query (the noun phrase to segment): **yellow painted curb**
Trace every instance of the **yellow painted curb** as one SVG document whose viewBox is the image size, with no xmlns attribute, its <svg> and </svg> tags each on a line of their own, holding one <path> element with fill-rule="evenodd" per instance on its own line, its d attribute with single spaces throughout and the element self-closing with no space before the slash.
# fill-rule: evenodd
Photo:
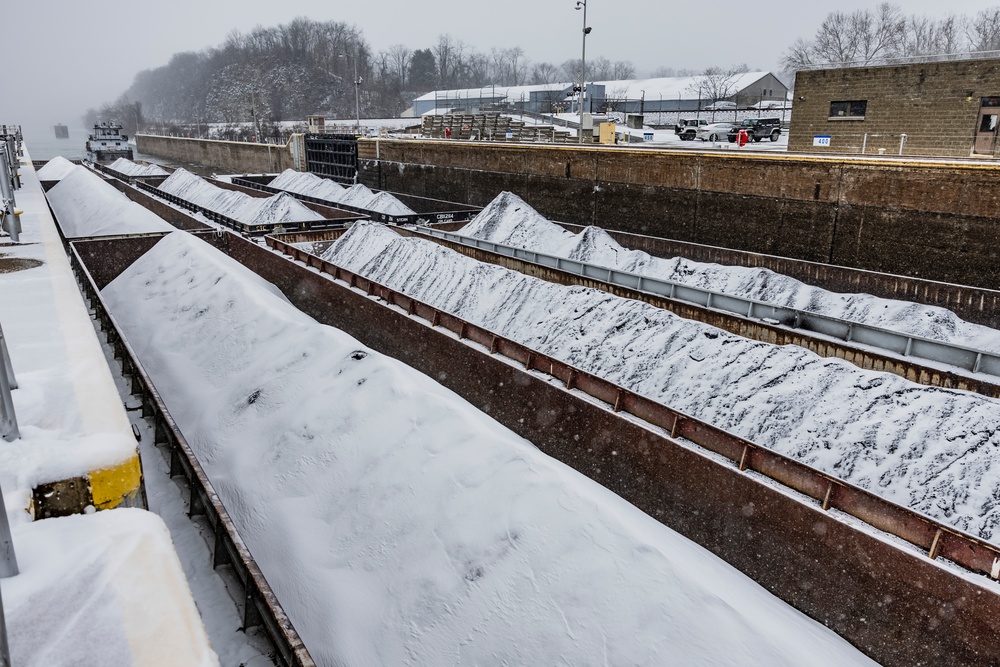
<svg viewBox="0 0 1000 667">
<path fill-rule="evenodd" d="M 125 462 L 117 466 L 89 472 L 88 476 L 94 508 L 101 510 L 114 508 L 126 501 L 135 498 L 139 491 L 142 483 L 142 475 L 139 455 L 135 454 Z"/>
</svg>

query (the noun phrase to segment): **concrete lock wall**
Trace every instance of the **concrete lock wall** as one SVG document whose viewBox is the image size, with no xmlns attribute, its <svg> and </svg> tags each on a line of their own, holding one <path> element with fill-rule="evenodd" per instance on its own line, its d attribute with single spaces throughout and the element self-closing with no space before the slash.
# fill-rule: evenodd
<svg viewBox="0 0 1000 667">
<path fill-rule="evenodd" d="M 1000 272 L 996 271 L 1000 230 L 996 214 L 1000 207 L 1000 166 L 858 160 L 772 154 L 665 152 L 647 150 L 423 141 L 361 140 L 358 145 L 361 181 L 376 188 L 484 206 L 504 189 L 519 195 L 546 217 L 566 222 L 842 266 L 995 289 L 1000 288 Z"/>
<path fill-rule="evenodd" d="M 137 152 L 187 163 L 211 166 L 223 171 L 235 173 L 275 173 L 288 169 L 301 170 L 304 157 L 301 135 L 294 135 L 285 146 L 267 144 L 144 135 L 137 135 Z"/>
</svg>

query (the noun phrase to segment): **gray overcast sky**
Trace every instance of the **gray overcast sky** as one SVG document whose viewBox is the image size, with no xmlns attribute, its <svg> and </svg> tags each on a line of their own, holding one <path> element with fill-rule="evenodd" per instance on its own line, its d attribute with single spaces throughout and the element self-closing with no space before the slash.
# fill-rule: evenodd
<svg viewBox="0 0 1000 667">
<path fill-rule="evenodd" d="M 220 44 L 230 31 L 277 25 L 302 15 L 314 20 L 339 20 L 360 27 L 375 52 L 401 42 L 412 49 L 430 47 L 444 32 L 484 52 L 493 47 L 522 46 L 529 60 L 560 63 L 580 55 L 582 15 L 574 9 L 574 0 L 509 0 L 489 3 L 472 0 L 383 0 L 352 2 L 334 0 L 166 0 L 157 3 L 116 0 L 4 0 L 0 8 L 4 56 L 0 93 L 0 123 L 47 125 L 58 121 L 77 126 L 83 110 L 114 99 L 129 86 L 136 72 L 165 64 L 174 52 L 195 51 Z M 774 70 L 782 53 L 797 37 L 810 37 L 829 11 L 875 7 L 876 0 L 841 0 L 825 3 L 781 0 L 757 3 L 735 0 L 711 2 L 666 2 L 662 0 L 588 0 L 588 22 L 594 30 L 587 40 L 587 55 L 632 61 L 641 75 L 658 66 L 702 69 L 708 66 L 746 62 L 751 68 Z M 953 0 L 944 7 L 936 0 L 908 0 L 898 3 L 906 13 L 939 17 L 948 12 L 971 15 L 996 3 Z"/>
</svg>

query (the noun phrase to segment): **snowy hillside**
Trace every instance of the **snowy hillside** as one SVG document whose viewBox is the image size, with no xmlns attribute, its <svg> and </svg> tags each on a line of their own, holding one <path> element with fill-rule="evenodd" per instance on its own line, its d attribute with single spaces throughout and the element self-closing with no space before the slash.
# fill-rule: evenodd
<svg viewBox="0 0 1000 667">
<path fill-rule="evenodd" d="M 286 192 L 266 198 L 256 197 L 237 191 L 218 187 L 201 177 L 180 168 L 159 185 L 159 189 L 210 210 L 248 225 L 264 225 L 315 220 L 319 220 L 323 217 L 307 207 Z"/>
<path fill-rule="evenodd" d="M 95 173 L 82 166 L 74 166 L 46 195 L 65 238 L 79 238 L 151 232 L 172 231 L 176 229 L 144 207 L 134 202 Z"/>
<path fill-rule="evenodd" d="M 104 296 L 238 525 L 239 530 L 318 664 L 449 665 L 721 665 L 738 658 L 740 665 L 780 666 L 873 664 L 845 641 L 780 601 L 706 551 L 674 533 L 602 487 L 548 457 L 425 376 L 368 349 L 341 331 L 319 325 L 289 305 L 257 276 L 196 238 L 180 232 L 168 236 L 103 290 Z"/>
<path fill-rule="evenodd" d="M 711 290 L 853 321 L 909 334 L 1000 353 L 1000 331 L 965 321 L 944 308 L 881 298 L 865 294 L 840 294 L 821 289 L 766 269 L 700 263 L 677 257 L 667 259 L 654 257 L 644 252 L 624 248 L 599 227 L 587 227 L 577 235 L 543 217 L 516 195 L 505 191 L 496 198 L 472 221 L 456 233 L 491 242 L 517 247 Z"/>
<path fill-rule="evenodd" d="M 273 188 L 305 195 L 332 202 L 392 215 L 409 215 L 415 213 L 394 196 L 386 192 L 375 193 L 361 183 L 346 188 L 332 181 L 307 172 L 299 172 L 287 168 L 268 185 Z"/>
<path fill-rule="evenodd" d="M 797 346 L 777 346 L 749 340 L 649 305 L 587 288 L 562 286 L 474 260 L 429 241 L 401 237 L 379 223 L 358 222 L 325 253 L 323 258 L 547 354 L 684 412 L 991 541 L 1000 542 L 1000 402 L 969 393 L 913 384 L 895 375 L 863 370 L 842 360 L 823 358 Z"/>
</svg>

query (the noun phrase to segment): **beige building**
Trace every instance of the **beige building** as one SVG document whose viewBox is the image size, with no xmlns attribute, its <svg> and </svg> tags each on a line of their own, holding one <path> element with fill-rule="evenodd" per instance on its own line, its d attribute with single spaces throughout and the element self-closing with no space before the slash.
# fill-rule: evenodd
<svg viewBox="0 0 1000 667">
<path fill-rule="evenodd" d="M 795 82 L 793 110 L 789 135 L 789 151 L 863 154 L 1000 157 L 1000 147 L 997 140 L 1000 115 L 1000 59 L 967 59 L 906 64 L 798 71 Z"/>
</svg>

